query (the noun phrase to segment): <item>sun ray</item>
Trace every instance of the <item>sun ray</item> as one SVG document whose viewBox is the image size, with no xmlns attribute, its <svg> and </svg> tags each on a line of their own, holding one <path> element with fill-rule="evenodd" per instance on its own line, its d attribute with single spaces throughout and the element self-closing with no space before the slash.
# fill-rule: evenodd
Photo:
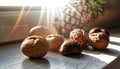
<svg viewBox="0 0 120 69">
<path fill-rule="evenodd" d="M 50 18 L 50 9 L 47 8 L 47 28 L 49 28 L 51 23 Z"/>
<path fill-rule="evenodd" d="M 32 5 L 31 7 L 30 5 L 24 16 L 27 16 L 30 12 L 31 8 L 32 10 Z"/>
<path fill-rule="evenodd" d="M 17 20 L 10 33 L 9 36 L 10 38 L 14 33 L 14 32 L 18 26 L 23 16 L 25 7 L 24 5 L 21 9 L 20 13 Z"/>
<path fill-rule="evenodd" d="M 61 16 L 58 14 L 62 12 L 61 11 L 60 9 L 67 4 L 68 4 L 68 0 L 64 1 L 65 0 L 58 0 L 58 2 L 55 0 L 51 1 L 45 0 L 46 1 L 40 0 L 39 2 L 35 2 L 33 1 L 34 6 L 40 6 L 41 9 L 40 12 L 37 25 L 44 25 L 48 28 L 53 31 L 53 25 L 55 16 L 59 17 L 59 15 L 61 19 Z M 9 37 L 13 36 L 15 32 L 17 27 L 19 26 L 21 21 L 23 17 L 29 15 L 30 12 L 33 7 L 31 6 L 33 5 L 29 5 L 29 8 L 27 5 L 29 4 L 27 4 L 23 3 L 26 4 L 22 6 L 20 13 L 16 22 L 11 31 L 9 35 Z M 26 12 L 25 8 L 26 9 L 26 5 L 28 8 Z"/>
<path fill-rule="evenodd" d="M 50 8 L 49 10 L 48 8 L 47 14 L 48 12 L 47 17 L 48 17 L 47 20 L 47 27 L 51 30 L 49 31 L 53 32 L 53 26 L 52 28 L 53 23 L 54 11 L 54 9 Z"/>
<path fill-rule="evenodd" d="M 37 25 L 41 25 L 42 24 L 43 16 L 44 18 L 45 9 L 46 8 L 42 7 L 41 8 L 38 21 Z"/>
</svg>

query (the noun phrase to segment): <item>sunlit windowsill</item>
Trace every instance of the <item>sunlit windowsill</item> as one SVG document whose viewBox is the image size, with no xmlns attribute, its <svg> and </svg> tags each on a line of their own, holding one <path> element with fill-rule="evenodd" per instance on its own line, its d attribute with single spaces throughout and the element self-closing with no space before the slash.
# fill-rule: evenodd
<svg viewBox="0 0 120 69">
<path fill-rule="evenodd" d="M 24 38 L 28 36 L 29 29 L 34 26 L 38 23 L 40 18 L 39 18 L 41 14 L 39 13 L 33 13 L 24 17 L 24 15 L 22 19 L 20 16 L 21 10 L 28 11 L 40 11 L 41 9 L 42 4 L 43 3 L 39 2 L 44 0 L 41 0 L 38 2 L 38 0 L 31 0 L 31 4 L 29 0 L 5 0 L 2 2 L 0 2 L 0 14 L 3 14 L 3 17 L 1 16 L 1 24 L 3 24 L 3 26 L 0 26 L 0 32 L 3 32 L 2 33 L 1 40 L 2 38 L 4 42 L 0 42 L 0 55 L 1 53 L 0 61 L 0 65 L 5 69 L 10 67 L 11 69 L 18 68 L 24 69 L 29 68 L 34 69 L 38 67 L 39 68 L 43 67 L 44 69 L 48 68 L 49 69 L 53 69 L 62 67 L 61 69 L 67 68 L 72 69 L 77 69 L 80 67 L 86 69 L 84 68 L 91 69 L 101 69 L 106 66 L 108 65 L 117 58 L 120 54 L 120 40 L 119 42 L 120 36 L 120 28 L 110 28 L 110 43 L 106 49 L 102 51 L 95 51 L 97 50 L 89 51 L 84 51 L 81 56 L 74 56 L 68 57 L 60 55 L 58 52 L 54 52 L 50 51 L 48 53 L 44 58 L 39 60 L 36 62 L 36 60 L 31 60 L 24 56 L 21 52 L 19 48 L 19 47 L 21 43 L 24 39 Z M 13 24 L 17 24 L 17 20 L 20 25 L 15 29 L 14 33 L 12 33 L 12 37 L 7 40 L 8 34 L 8 32 L 11 32 L 10 28 L 11 29 L 13 30 L 15 25 Z M 53 4 L 50 2 L 58 2 L 53 0 L 54 1 L 49 0 L 48 2 L 44 3 L 44 7 L 47 7 L 47 3 L 48 4 Z M 51 6 L 48 7 L 53 9 L 53 5 Z M 15 12 L 15 13 L 14 15 L 12 14 L 10 14 L 14 12 Z M 64 1 L 66 0 L 62 0 L 60 1 Z M 17 12 L 19 12 L 20 13 L 16 13 Z M 8 23 L 10 25 L 7 25 Z M 11 20 L 11 25 L 10 23 Z M 43 21 L 42 23 L 44 23 Z M 4 25 L 5 23 L 6 25 Z M 14 39 L 15 37 L 15 41 Z M 44 60 L 44 64 L 43 62 Z M 46 1 L 48 0 L 45 0 Z M 9 14 L 6 14 L 7 13 Z M 1 36 L 1 33 L 0 34 Z M 4 41 L 5 40 L 7 41 Z"/>
<path fill-rule="evenodd" d="M 71 68 L 74 67 L 74 69 L 77 69 L 79 67 L 87 69 L 104 69 L 102 68 L 107 69 L 111 69 L 111 66 L 116 68 L 119 69 L 119 59 L 120 58 L 116 59 L 120 54 L 120 42 L 118 41 L 120 37 L 120 28 L 116 28 L 118 29 L 110 29 L 111 34 L 110 39 L 110 43 L 107 48 L 108 49 L 106 49 L 102 51 L 95 51 L 97 50 L 89 51 L 83 51 L 81 56 L 77 55 L 78 56 L 69 56 L 69 57 L 61 55 L 57 52 L 51 51 L 49 51 L 45 57 L 42 58 L 44 59 L 39 59 L 33 60 L 35 59 L 29 59 L 21 53 L 19 46 L 20 46 L 21 42 L 21 41 L 17 43 L 9 44 L 4 46 L 0 46 L 0 53 L 2 57 L 2 58 L 0 57 L 0 61 L 3 68 L 10 67 L 12 68 L 10 69 L 14 69 L 14 67 L 21 68 L 29 68 L 29 67 L 33 69 L 38 68 L 36 67 L 41 67 L 46 69 L 47 68 L 51 69 L 60 67 L 61 68 L 66 68 L 73 69 Z M 73 66 L 70 68 L 69 67 L 69 66 Z M 2 62 L 1 60 L 2 59 Z M 43 62 L 44 61 L 46 62 Z M 57 65 L 58 64 L 60 65 Z"/>
</svg>

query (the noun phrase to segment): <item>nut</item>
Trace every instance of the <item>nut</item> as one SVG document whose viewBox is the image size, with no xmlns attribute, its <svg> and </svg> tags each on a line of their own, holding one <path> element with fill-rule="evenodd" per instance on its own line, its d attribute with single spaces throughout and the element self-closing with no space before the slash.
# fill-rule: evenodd
<svg viewBox="0 0 120 69">
<path fill-rule="evenodd" d="M 65 41 L 64 41 L 59 50 L 60 54 L 65 55 L 76 54 L 80 54 L 82 52 L 82 48 L 78 41 L 74 40 L 67 40 Z"/>
<path fill-rule="evenodd" d="M 89 34 L 101 32 L 101 29 L 97 27 L 93 28 L 89 31 Z"/>
<path fill-rule="evenodd" d="M 36 35 L 40 36 L 45 37 L 50 34 L 52 33 L 46 28 L 42 26 L 36 26 L 32 28 L 31 27 L 29 35 L 31 36 L 32 35 Z"/>
<path fill-rule="evenodd" d="M 74 29 L 74 30 L 70 32 L 70 39 L 73 39 L 78 41 L 81 45 L 81 46 L 85 46 L 87 41 L 85 40 L 87 40 L 85 36 L 85 31 L 81 29 Z"/>
<path fill-rule="evenodd" d="M 36 58 L 40 58 L 46 55 L 48 51 L 49 47 L 47 40 L 43 37 L 39 36 L 30 36 L 26 38 L 22 43 L 20 47 L 24 55 L 28 56 L 29 57 Z"/>
<path fill-rule="evenodd" d="M 49 46 L 49 50 L 58 50 L 63 42 L 64 42 L 64 38 L 60 35 L 56 34 L 51 34 L 47 36 L 46 39 L 48 42 Z"/>
<path fill-rule="evenodd" d="M 109 37 L 110 35 L 110 34 L 108 30 L 103 28 L 95 27 L 96 28 L 92 28 L 89 33 L 90 34 L 99 32 L 103 32 L 107 34 Z"/>
<path fill-rule="evenodd" d="M 105 33 L 109 36 L 110 36 L 110 32 L 106 29 L 101 29 L 101 31 Z"/>
<path fill-rule="evenodd" d="M 94 28 L 92 29 L 91 29 L 88 35 L 89 35 L 89 43 L 93 48 L 98 49 L 104 49 L 108 46 L 109 42 L 109 35 L 110 35 L 108 31 L 105 29 L 98 28 Z"/>
</svg>

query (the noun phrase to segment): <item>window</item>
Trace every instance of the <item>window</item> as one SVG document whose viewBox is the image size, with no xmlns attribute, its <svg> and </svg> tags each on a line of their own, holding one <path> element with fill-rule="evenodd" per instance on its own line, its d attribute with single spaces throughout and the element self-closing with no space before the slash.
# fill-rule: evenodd
<svg viewBox="0 0 120 69">
<path fill-rule="evenodd" d="M 28 36 L 30 28 L 39 24 L 43 23 L 45 25 L 46 20 L 44 20 L 48 18 L 46 17 L 50 17 L 49 16 L 48 12 L 51 11 L 52 8 L 52 12 L 55 8 L 59 8 L 63 6 L 68 3 L 68 0 L 4 0 L 0 2 L 0 42 L 12 41 L 15 40 L 23 39 Z M 47 12 L 44 10 L 46 10 L 47 7 L 50 10 Z M 40 9 L 42 8 L 43 10 Z"/>
</svg>

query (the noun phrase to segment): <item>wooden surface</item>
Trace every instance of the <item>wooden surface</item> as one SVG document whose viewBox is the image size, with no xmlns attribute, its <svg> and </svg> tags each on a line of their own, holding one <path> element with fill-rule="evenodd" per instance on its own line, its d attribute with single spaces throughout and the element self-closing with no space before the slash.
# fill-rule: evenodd
<svg viewBox="0 0 120 69">
<path fill-rule="evenodd" d="M 120 32 L 119 34 L 120 29 L 115 29 L 111 31 L 110 41 L 109 45 L 106 49 L 102 51 L 92 50 L 87 51 L 83 51 L 81 55 L 80 54 L 78 55 L 65 56 L 61 55 L 57 52 L 51 51 L 48 52 L 46 56 L 41 59 L 29 59 L 28 57 L 24 56 L 19 47 L 21 43 L 17 43 L 6 45 L 0 45 L 0 69 L 103 69 L 105 66 L 105 69 L 116 69 L 114 68 L 113 68 L 116 63 L 112 61 L 116 61 L 115 60 L 120 54 L 120 40 L 119 42 L 120 36 Z M 119 65 L 120 61 L 119 64 L 117 61 L 118 66 L 119 66 L 119 69 L 120 69 L 120 65 Z M 112 64 L 110 63 L 112 62 Z"/>
</svg>

